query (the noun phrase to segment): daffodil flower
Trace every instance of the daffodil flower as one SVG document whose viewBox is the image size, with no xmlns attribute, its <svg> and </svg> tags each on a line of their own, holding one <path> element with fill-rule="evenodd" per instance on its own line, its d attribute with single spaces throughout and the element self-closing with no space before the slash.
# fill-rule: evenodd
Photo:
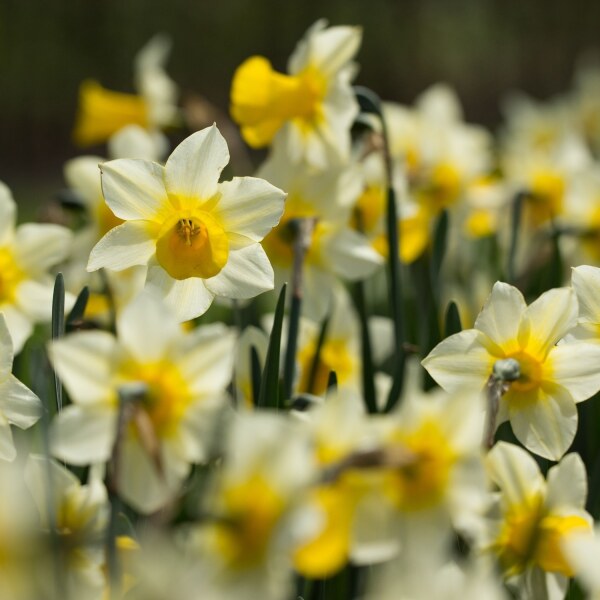
<svg viewBox="0 0 600 600">
<path fill-rule="evenodd" d="M 72 233 L 64 227 L 52 224 L 26 223 L 16 227 L 16 205 L 8 188 L 0 181 L 0 310 L 4 315 L 12 340 L 14 351 L 19 352 L 33 330 L 33 324 L 37 322 L 49 321 L 51 314 L 53 287 L 53 279 L 48 270 L 67 258 L 72 240 Z M 67 299 L 67 308 L 73 299 L 70 295 Z"/>
<path fill-rule="evenodd" d="M 273 288 L 273 272 L 268 259 L 259 242 L 278 222 L 283 210 L 284 193 L 264 180 L 246 177 L 219 183 L 219 177 L 229 158 L 227 144 L 214 125 L 188 137 L 171 154 L 164 167 L 149 161 L 121 159 L 102 163 L 102 187 L 107 204 L 124 223 L 111 229 L 92 250 L 88 265 L 89 271 L 105 268 L 118 271 L 136 265 L 148 265 L 147 286 L 166 301 L 183 321 L 199 316 L 207 310 L 216 295 L 231 298 L 249 298 Z"/>
<path fill-rule="evenodd" d="M 495 363 L 502 359 L 512 359 L 518 363 L 518 378 L 508 385 L 508 391 L 501 396 L 497 424 L 509 419 L 517 439 L 533 453 L 557 461 L 566 451 L 573 440 L 577 427 L 577 403 L 588 399 L 600 389 L 600 346 L 579 342 L 557 344 L 577 323 L 577 300 L 571 288 L 553 289 L 543 294 L 528 307 L 517 288 L 504 283 L 497 282 L 475 322 L 475 327 L 451 336 L 437 345 L 423 362 L 423 366 L 444 389 L 451 391 L 464 387 L 482 391 L 493 372 Z"/>
<path fill-rule="evenodd" d="M 50 344 L 49 355 L 73 402 L 58 415 L 51 427 L 51 450 L 54 455 L 72 464 L 84 465 L 107 461 L 110 457 L 117 433 L 117 420 L 119 412 L 119 390 L 129 384 L 142 385 L 144 392 L 133 408 L 133 414 L 122 443 L 122 457 L 117 484 L 122 497 L 143 513 L 153 512 L 175 496 L 192 463 L 205 461 L 211 438 L 210 432 L 216 417 L 224 407 L 225 389 L 231 379 L 233 352 L 233 335 L 222 325 L 214 324 L 185 333 L 173 315 L 154 297 L 143 294 L 121 312 L 117 320 L 118 339 L 104 331 L 78 332 Z"/>
<path fill-rule="evenodd" d="M 177 88 L 164 69 L 170 50 L 171 42 L 166 36 L 156 35 L 138 53 L 135 59 L 135 84 L 138 94 L 129 94 L 105 89 L 95 80 L 86 80 L 81 85 L 79 95 L 79 110 L 73 136 L 77 144 L 85 146 L 101 143 L 126 126 L 135 125 L 158 134 L 159 130 L 174 125 L 178 118 L 178 109 L 176 105 Z"/>
<path fill-rule="evenodd" d="M 355 70 L 352 61 L 361 41 L 361 31 L 359 27 L 340 26 L 327 28 L 325 20 L 320 20 L 309 29 L 289 60 L 288 75 L 275 72 L 266 58 L 257 56 L 247 59 L 235 72 L 231 92 L 231 115 L 241 127 L 243 137 L 250 146 L 258 148 L 274 144 L 294 162 L 306 161 L 311 166 L 322 169 L 333 163 L 341 163 L 348 159 L 350 152 L 350 128 L 359 110 L 350 82 Z"/>
<path fill-rule="evenodd" d="M 499 516 L 489 522 L 488 542 L 484 544 L 484 549 L 496 555 L 507 580 L 517 586 L 523 594 L 518 597 L 532 599 L 536 598 L 563 599 L 569 579 L 575 572 L 563 548 L 564 543 L 572 534 L 591 533 L 593 520 L 584 509 L 587 493 L 587 478 L 583 462 L 577 454 L 571 453 L 549 470 L 546 481 L 543 477 L 535 460 L 522 448 L 499 441 L 486 458 L 489 475 L 500 488 L 498 507 Z"/>
</svg>

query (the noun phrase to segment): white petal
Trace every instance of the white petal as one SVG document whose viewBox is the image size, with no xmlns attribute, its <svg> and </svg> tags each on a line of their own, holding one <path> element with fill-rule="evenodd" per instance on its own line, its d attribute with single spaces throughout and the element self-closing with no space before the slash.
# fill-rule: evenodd
<svg viewBox="0 0 600 600">
<path fill-rule="evenodd" d="M 106 235 L 92 249 L 87 267 L 87 271 L 94 271 L 104 267 L 113 270 L 120 271 L 132 266 L 146 264 L 156 251 L 156 240 L 158 233 L 157 225 L 149 221 L 128 221 L 108 231 Z"/>
<path fill-rule="evenodd" d="M 577 403 L 588 399 L 600 390 L 600 345 L 582 342 L 559 344 L 551 349 L 548 359 L 551 371 L 550 375 L 551 379 L 568 390 Z"/>
<path fill-rule="evenodd" d="M 541 354 L 545 353 L 562 338 L 575 326 L 578 312 L 577 299 L 574 292 L 571 288 L 557 288 L 545 292 L 526 309 L 523 315 L 519 336 L 522 343 L 526 343 L 529 351 Z"/>
<path fill-rule="evenodd" d="M 120 158 L 141 159 L 149 161 L 156 161 L 161 158 L 160 145 L 159 141 L 145 129 L 137 125 L 129 125 L 122 128 L 108 139 L 108 151 L 111 158 Z"/>
<path fill-rule="evenodd" d="M 54 285 L 51 279 L 49 278 L 44 281 L 25 280 L 18 287 L 16 291 L 16 300 L 20 309 L 34 322 L 47 321 L 51 320 L 53 291 Z"/>
<path fill-rule="evenodd" d="M 101 177 L 99 165 L 105 159 L 95 156 L 80 156 L 66 162 L 64 168 L 64 173 L 67 184 L 77 192 L 89 210 L 97 205 L 99 201 L 103 201 L 101 185 Z"/>
<path fill-rule="evenodd" d="M 0 460 L 9 461 L 13 461 L 16 456 L 16 449 L 13 442 L 12 433 L 8 422 L 1 413 L 0 415 Z"/>
<path fill-rule="evenodd" d="M 167 305 L 171 308 L 178 319 L 182 322 L 198 317 L 208 310 L 215 295 L 205 287 L 205 280 L 198 278 L 190 278 L 183 280 L 175 280 L 161 267 L 155 264 L 149 267 L 146 284 L 148 291 L 163 299 Z"/>
<path fill-rule="evenodd" d="M 17 227 L 14 243 L 15 260 L 26 270 L 33 273 L 42 273 L 51 267 L 62 261 L 68 256 L 72 239 L 72 232 L 66 228 L 58 225 L 28 223 Z"/>
<path fill-rule="evenodd" d="M 448 392 L 458 391 L 462 388 L 470 388 L 474 390 L 482 390 L 492 372 L 496 358 L 489 353 L 485 346 L 488 341 L 485 334 L 475 329 L 471 329 L 460 332 L 449 337 L 438 344 L 422 362 L 423 366 L 440 386 Z"/>
<path fill-rule="evenodd" d="M 218 322 L 210 325 L 199 327 L 185 337 L 180 345 L 174 352 L 174 360 L 178 364 L 182 374 L 194 394 L 215 394 L 219 392 L 223 392 L 231 380 L 232 376 L 234 353 L 234 332 Z"/>
<path fill-rule="evenodd" d="M 161 220 L 163 213 L 170 208 L 163 176 L 163 167 L 156 163 L 138 159 L 118 159 L 100 164 L 102 189 L 107 204 L 116 216 L 125 220 Z"/>
<path fill-rule="evenodd" d="M 315 33 L 309 41 L 309 45 L 310 59 L 316 67 L 326 75 L 333 76 L 354 57 L 360 45 L 362 36 L 362 31 L 361 27 L 335 26 Z"/>
<path fill-rule="evenodd" d="M 323 240 L 322 255 L 331 270 L 341 277 L 351 281 L 361 280 L 373 274 L 378 267 L 384 263 L 380 254 L 374 250 L 363 235 L 353 230 L 347 229 L 341 229 Z"/>
<path fill-rule="evenodd" d="M 4 304 L 0 306 L 0 310 L 4 315 L 12 340 L 14 353 L 18 354 L 27 340 L 30 336 L 33 330 L 31 319 L 16 306 Z"/>
<path fill-rule="evenodd" d="M 224 182 L 219 186 L 220 198 L 214 212 L 222 221 L 226 231 L 243 235 L 257 242 L 261 240 L 274 226 L 278 224 L 283 212 L 286 193 L 262 179 L 251 177 L 237 177 L 228 182 Z"/>
<path fill-rule="evenodd" d="M 205 280 L 206 287 L 212 294 L 225 297 L 242 299 L 254 297 L 263 292 L 273 289 L 274 285 L 274 275 L 272 267 L 264 250 L 260 244 L 256 243 L 230 252 L 227 263 L 218 275 Z"/>
<path fill-rule="evenodd" d="M 504 442 L 497 442 L 489 452 L 486 458 L 486 467 L 491 478 L 501 489 L 509 505 L 518 505 L 531 496 L 532 492 L 536 492 L 542 489 L 545 484 L 536 461 L 523 449 L 518 446 Z"/>
<path fill-rule="evenodd" d="M 124 500 L 142 514 L 148 514 L 156 511 L 164 506 L 170 500 L 174 499 L 189 471 L 189 464 L 174 454 L 166 443 L 163 447 L 162 456 L 164 472 L 164 477 L 160 477 L 156 467 L 152 462 L 135 437 L 129 435 L 124 441 L 122 449 L 122 460 L 118 488 Z"/>
<path fill-rule="evenodd" d="M 572 271 L 572 285 L 576 293 L 579 304 L 579 316 L 581 320 L 593 323 L 600 323 L 600 268 L 586 265 L 575 267 Z"/>
<path fill-rule="evenodd" d="M 573 508 L 584 508 L 587 498 L 588 487 L 587 476 L 585 466 L 581 458 L 578 454 L 572 453 L 564 457 L 559 464 L 554 466 L 548 471 L 547 480 L 547 491 L 546 504 L 550 509 L 566 507 Z"/>
<path fill-rule="evenodd" d="M 1 381 L 8 377 L 12 373 L 13 355 L 13 346 L 10 334 L 4 315 L 0 311 L 0 381 Z"/>
<path fill-rule="evenodd" d="M 512 346 L 516 345 L 520 322 L 520 318 L 526 308 L 526 303 L 520 291 L 516 288 L 506 283 L 496 282 L 481 312 L 475 321 L 474 328 L 483 332 L 493 341 L 507 352 L 512 351 Z"/>
<path fill-rule="evenodd" d="M 117 428 L 118 411 L 114 407 L 103 405 L 80 406 L 74 405 L 69 405 L 58 414 L 51 425 L 50 432 L 50 450 L 53 455 L 71 464 L 78 465 L 85 465 L 104 462 L 110 458 Z"/>
<path fill-rule="evenodd" d="M 303 299 L 302 312 L 309 318 L 315 321 L 320 322 L 330 313 L 335 293 L 335 288 L 343 286 L 336 276 L 329 272 L 310 264 L 305 264 L 303 274 Z M 290 274 L 286 273 L 286 280 L 290 280 Z"/>
<path fill-rule="evenodd" d="M 113 335 L 101 331 L 76 332 L 49 344 L 48 353 L 53 366 L 66 388 L 73 402 L 80 404 L 90 404 L 110 402 L 114 395 L 111 385 L 112 361 L 117 348 L 117 342 Z"/>
<path fill-rule="evenodd" d="M 194 198 L 206 200 L 215 195 L 220 174 L 229 161 L 229 154 L 226 142 L 214 123 L 213 125 L 191 135 L 178 145 L 168 159 L 165 166 L 165 174 L 166 184 L 169 194 L 180 196 L 184 198 Z"/>
<path fill-rule="evenodd" d="M 5 244 L 11 241 L 14 231 L 16 219 L 16 205 L 9 189 L 4 183 L 0 181 L 0 244 Z"/>
<path fill-rule="evenodd" d="M 577 429 L 578 415 L 575 403 L 567 390 L 554 385 L 551 393 L 538 389 L 537 399 L 509 405 L 509 416 L 512 428 L 518 440 L 530 451 L 540 456 L 553 460 L 559 460 L 568 449 L 574 438 Z"/>
<path fill-rule="evenodd" d="M 31 390 L 13 376 L 11 374 L 8 378 L 0 383 L 0 411 L 8 421 L 22 429 L 27 429 L 36 423 L 39 419 L 41 415 L 42 409 L 41 401 Z"/>
<path fill-rule="evenodd" d="M 118 318 L 117 327 L 120 343 L 141 363 L 158 361 L 166 355 L 169 347 L 182 333 L 179 322 L 175 316 L 158 297 L 146 292 L 140 294 L 122 310 Z"/>
<path fill-rule="evenodd" d="M 192 463 L 201 463 L 207 461 L 208 453 L 213 442 L 215 428 L 218 424 L 215 419 L 219 408 L 224 407 L 226 398 L 223 394 L 211 397 L 206 397 L 188 408 L 179 425 L 176 439 L 172 440 L 173 446 L 179 456 L 186 461 Z"/>
</svg>

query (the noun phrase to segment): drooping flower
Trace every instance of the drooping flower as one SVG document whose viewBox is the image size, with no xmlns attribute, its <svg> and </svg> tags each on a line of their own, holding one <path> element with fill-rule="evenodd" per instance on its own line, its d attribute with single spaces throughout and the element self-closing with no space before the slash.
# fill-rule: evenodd
<svg viewBox="0 0 600 600">
<path fill-rule="evenodd" d="M 572 534 L 591 533 L 593 520 L 584 509 L 587 493 L 587 478 L 583 462 L 577 454 L 571 453 L 549 470 L 545 481 L 535 460 L 522 448 L 500 441 L 490 452 L 487 458 L 487 465 L 490 476 L 500 489 L 497 514 L 491 517 L 488 534 L 489 538 L 483 548 L 497 557 L 504 575 L 508 582 L 518 587 L 521 593 L 519 597 L 532 599 L 544 597 L 550 600 L 563 598 L 570 577 L 574 575 L 574 570 L 563 548 L 564 543 Z"/>
<path fill-rule="evenodd" d="M 130 423 L 122 440 L 122 454 L 117 485 L 123 498 L 144 514 L 155 511 L 176 495 L 192 464 L 206 460 L 212 440 L 211 433 L 216 418 L 224 408 L 225 388 L 231 379 L 233 352 L 233 335 L 221 324 L 206 325 L 186 334 L 175 318 L 158 299 L 144 293 L 121 312 L 117 320 L 118 339 L 104 331 L 77 332 L 51 344 L 49 350 L 50 357 L 73 402 L 58 415 L 51 428 L 51 450 L 54 455 L 72 464 L 83 465 L 107 461 L 111 454 L 116 436 L 119 410 L 118 391 L 129 384 L 143 385 L 141 396 L 134 404 Z"/>
<path fill-rule="evenodd" d="M 199 316 L 207 310 L 215 296 L 234 298 L 250 298 L 273 287 L 273 272 L 268 259 L 259 242 L 278 222 L 283 210 L 284 192 L 261 179 L 246 177 L 219 183 L 220 173 L 229 160 L 227 144 L 215 125 L 189 136 L 171 154 L 164 167 L 148 161 L 120 159 L 102 164 L 102 186 L 106 202 L 116 216 L 125 222 L 109 231 L 92 250 L 87 270 L 93 271 L 103 267 L 118 271 L 136 265 L 148 265 L 147 286 L 166 301 L 183 321 Z"/>
<path fill-rule="evenodd" d="M 173 125 L 177 122 L 178 110 L 176 105 L 177 91 L 176 85 L 167 74 L 164 67 L 171 47 L 170 41 L 166 36 L 156 35 L 139 52 L 135 59 L 135 85 L 138 95 L 122 93 L 105 89 L 98 82 L 91 80 L 84 81 L 81 86 L 79 111 L 73 135 L 76 142 L 83 147 L 103 142 L 121 129 L 129 125 L 137 125 L 155 133 L 162 129 Z"/>
<path fill-rule="evenodd" d="M 475 327 L 451 336 L 437 345 L 423 361 L 423 365 L 437 382 L 449 392 L 465 386 L 475 390 L 483 390 L 493 371 L 495 363 L 502 359 L 512 359 L 518 363 L 519 371 L 517 379 L 508 385 L 508 390 L 501 396 L 496 424 L 509 420 L 517 439 L 528 449 L 543 457 L 558 460 L 566 451 L 573 440 L 577 427 L 577 403 L 589 398 L 600 389 L 600 372 L 597 367 L 600 357 L 600 346 L 579 342 L 557 344 L 577 323 L 577 300 L 571 288 L 553 289 L 543 294 L 529 306 L 516 288 L 505 283 L 497 282 L 475 322 Z"/>
<path fill-rule="evenodd" d="M 330 164 L 344 162 L 350 155 L 350 128 L 359 110 L 350 82 L 355 71 L 352 60 L 361 42 L 361 31 L 359 27 L 339 26 L 327 28 L 327 21 L 319 20 L 308 31 L 296 48 L 288 63 L 289 76 L 275 72 L 266 58 L 257 56 L 247 59 L 235 72 L 231 92 L 231 115 L 241 127 L 243 137 L 250 146 L 257 148 L 275 144 L 295 162 L 303 160 L 321 170 Z"/>
<path fill-rule="evenodd" d="M 52 224 L 26 223 L 16 227 L 16 205 L 8 188 L 0 181 L 0 310 L 4 315 L 12 340 L 14 351 L 18 353 L 32 332 L 34 322 L 50 321 L 52 302 L 53 280 L 48 271 L 66 258 L 70 250 L 72 235 L 70 231 L 64 227 Z M 67 297 L 67 307 L 73 301 L 73 297 Z"/>
</svg>

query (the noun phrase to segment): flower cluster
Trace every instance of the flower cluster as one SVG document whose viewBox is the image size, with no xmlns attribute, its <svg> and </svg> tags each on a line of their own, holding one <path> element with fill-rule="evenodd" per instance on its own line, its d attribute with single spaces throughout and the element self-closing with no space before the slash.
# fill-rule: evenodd
<svg viewBox="0 0 600 600">
<path fill-rule="evenodd" d="M 6 185 L 0 184 L 0 578 L 0 597 L 14 600 L 285 599 L 478 598 L 562 599 L 573 588 L 599 598 L 600 447 L 598 440 L 600 381 L 600 212 L 598 72 L 581 72 L 574 92 L 545 107 L 522 97 L 509 102 L 506 127 L 499 143 L 482 127 L 465 123 L 458 98 L 448 85 L 432 86 L 410 107 L 380 101 L 369 89 L 353 88 L 361 28 L 316 22 L 293 51 L 286 74 L 276 72 L 266 57 L 252 56 L 236 69 L 231 86 L 231 116 L 249 147 L 268 151 L 252 177 L 234 177 L 238 164 L 217 124 L 187 134 L 169 154 L 170 139 L 158 131 L 184 125 L 175 87 L 164 69 L 170 42 L 155 37 L 135 60 L 137 95 L 121 94 L 84 82 L 74 136 L 80 144 L 108 143 L 98 156 L 79 156 L 66 163 L 61 223 L 16 223 L 16 206 Z"/>
</svg>

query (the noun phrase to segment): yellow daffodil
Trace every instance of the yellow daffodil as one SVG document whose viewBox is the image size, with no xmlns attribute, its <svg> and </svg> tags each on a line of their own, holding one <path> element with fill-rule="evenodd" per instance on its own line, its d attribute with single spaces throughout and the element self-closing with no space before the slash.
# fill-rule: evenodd
<svg viewBox="0 0 600 600">
<path fill-rule="evenodd" d="M 233 79 L 231 93 L 231 115 L 241 127 L 243 137 L 250 146 L 260 148 L 274 143 L 295 162 L 305 160 L 312 166 L 322 169 L 333 163 L 344 162 L 350 155 L 350 128 L 359 110 L 350 82 L 355 70 L 352 60 L 361 42 L 361 31 L 359 27 L 340 26 L 327 28 L 325 20 L 320 20 L 311 27 L 290 58 L 287 75 L 274 71 L 268 59 L 258 56 L 250 57 L 237 69 Z"/>
<path fill-rule="evenodd" d="M 93 271 L 103 267 L 118 271 L 136 265 L 148 265 L 147 286 L 156 294 L 164 298 L 183 322 L 205 313 L 216 295 L 232 298 L 249 298 L 273 287 L 273 271 L 266 255 L 259 243 L 280 219 L 285 193 L 261 179 L 246 177 L 219 183 L 220 173 L 229 160 L 227 144 L 214 125 L 187 138 L 171 154 L 164 167 L 148 161 L 122 159 L 102 163 L 102 187 L 107 204 L 124 223 L 111 229 L 92 250 L 87 269 Z"/>
<path fill-rule="evenodd" d="M 153 512 L 175 496 L 192 463 L 205 461 L 211 438 L 209 433 L 216 417 L 224 406 L 225 388 L 231 379 L 233 344 L 232 334 L 219 323 L 199 328 L 186 334 L 172 314 L 154 297 L 143 294 L 120 313 L 117 322 L 118 339 L 104 331 L 77 332 L 51 344 L 49 352 L 54 367 L 59 374 L 73 402 L 58 415 L 51 428 L 51 449 L 54 455 L 72 464 L 83 465 L 107 461 L 114 445 L 119 410 L 118 391 L 128 384 L 140 384 L 145 387 L 142 396 L 136 403 L 122 443 L 122 453 L 118 484 L 119 492 L 125 500 L 144 513 Z"/>
<path fill-rule="evenodd" d="M 600 389 L 600 371 L 597 367 L 600 357 L 600 346 L 583 342 L 557 344 L 577 323 L 577 298 L 570 288 L 553 289 L 543 294 L 529 306 L 516 288 L 504 283 L 497 282 L 475 322 L 475 327 L 451 336 L 437 345 L 423 362 L 423 366 L 444 389 L 451 391 L 466 387 L 476 390 L 483 390 L 493 372 L 494 366 L 500 359 L 513 359 L 518 365 L 517 379 L 510 383 L 500 400 L 497 424 L 510 420 L 514 433 L 525 447 L 543 457 L 558 460 L 566 451 L 573 440 L 577 427 L 577 412 L 576 403 L 588 399 Z"/>
<path fill-rule="evenodd" d="M 170 40 L 164 36 L 158 35 L 151 39 L 139 52 L 135 60 L 135 86 L 139 95 L 128 94 L 105 89 L 98 82 L 91 80 L 84 81 L 80 88 L 79 110 L 73 135 L 77 145 L 86 146 L 101 143 L 126 126 L 136 125 L 153 132 L 176 124 L 178 112 L 176 104 L 177 90 L 175 83 L 168 77 L 164 68 L 170 49 Z"/>
<path fill-rule="evenodd" d="M 491 478 L 500 487 L 499 516 L 490 521 L 489 541 L 485 549 L 497 556 L 505 577 L 510 583 L 518 587 L 522 598 L 563 598 L 568 582 L 574 571 L 563 548 L 564 541 L 572 534 L 592 531 L 592 518 L 584 509 L 587 493 L 587 478 L 584 465 L 579 456 L 573 453 L 564 457 L 559 464 L 551 468 L 545 481 L 535 460 L 522 448 L 500 441 L 490 452 L 487 458 L 487 467 Z"/>
<path fill-rule="evenodd" d="M 4 315 L 12 340 L 14 351 L 18 353 L 31 333 L 35 322 L 50 321 L 52 302 L 53 280 L 48 271 L 66 258 L 70 250 L 72 235 L 70 231 L 64 227 L 52 224 L 42 224 L 28 223 L 15 227 L 16 215 L 16 205 L 8 188 L 0 181 L 0 310 Z M 67 308 L 72 304 L 73 299 L 70 295 L 67 299 Z"/>
</svg>

